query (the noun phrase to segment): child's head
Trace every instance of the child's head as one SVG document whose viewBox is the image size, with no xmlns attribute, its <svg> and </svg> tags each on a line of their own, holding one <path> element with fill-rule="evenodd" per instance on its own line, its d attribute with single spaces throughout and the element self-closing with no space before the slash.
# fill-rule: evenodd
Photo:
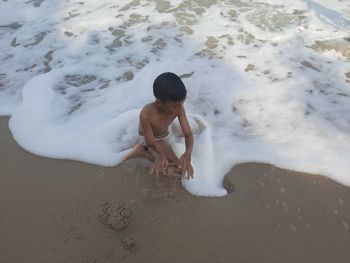
<svg viewBox="0 0 350 263">
<path fill-rule="evenodd" d="M 161 74 L 155 79 L 155 80 L 153 84 L 153 91 L 154 95 L 156 98 L 164 103 L 173 102 L 181 102 L 185 100 L 186 96 L 186 89 L 184 84 L 180 78 L 175 74 L 170 72 L 166 72 Z"/>
</svg>

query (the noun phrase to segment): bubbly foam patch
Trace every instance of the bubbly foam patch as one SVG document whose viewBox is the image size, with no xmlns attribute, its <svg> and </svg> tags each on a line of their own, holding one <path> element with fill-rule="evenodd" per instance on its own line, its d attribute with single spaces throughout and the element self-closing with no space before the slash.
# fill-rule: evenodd
<svg viewBox="0 0 350 263">
<path fill-rule="evenodd" d="M 197 0 L 129 0 L 113 1 L 75 0 L 63 2 L 42 0 L 22 1 L 1 1 L 0 7 L 4 14 L 0 19 L 0 115 L 10 115 L 10 127 L 16 141 L 24 148 L 33 153 L 54 158 L 71 159 L 107 166 L 117 165 L 137 140 L 138 113 L 143 106 L 153 100 L 152 83 L 156 76 L 165 71 L 172 71 L 181 76 L 188 90 L 188 96 L 185 105 L 195 136 L 195 145 L 192 158 L 195 171 L 195 180 L 182 182 L 192 194 L 218 196 L 226 194 L 222 186 L 223 177 L 234 164 L 250 161 L 270 163 L 287 169 L 322 174 L 349 186 L 350 120 L 350 69 L 348 61 L 350 54 L 350 42 L 347 37 L 350 29 L 350 6 L 345 0 L 334 5 L 332 0 L 283 1 L 279 0 L 252 1 L 234 0 L 201 1 Z M 180 137 L 173 145 L 175 152 L 180 156 L 184 149 L 184 141 Z"/>
</svg>

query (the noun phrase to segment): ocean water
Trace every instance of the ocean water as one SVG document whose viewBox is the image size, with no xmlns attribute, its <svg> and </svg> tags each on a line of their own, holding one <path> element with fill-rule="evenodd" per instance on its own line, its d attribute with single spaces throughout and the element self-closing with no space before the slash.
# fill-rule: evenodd
<svg viewBox="0 0 350 263">
<path fill-rule="evenodd" d="M 138 114 L 143 105 L 153 100 L 152 83 L 157 75 L 166 71 L 174 72 L 182 77 L 188 91 L 185 107 L 195 134 L 195 145 L 192 159 L 195 170 L 195 180 L 183 181 L 184 187 L 194 195 L 220 196 L 227 194 L 221 184 L 224 176 L 234 165 L 243 162 L 262 162 L 293 170 L 325 175 L 345 185 L 350 185 L 350 0 L 120 0 L 116 1 L 76 0 L 1 0 L 0 8 L 0 115 L 10 115 L 10 129 L 16 141 L 25 149 L 35 154 L 55 158 L 78 160 L 105 166 L 113 166 L 119 164 L 123 156 L 137 140 Z M 185 149 L 183 139 L 176 138 L 173 147 L 178 155 Z"/>
</svg>

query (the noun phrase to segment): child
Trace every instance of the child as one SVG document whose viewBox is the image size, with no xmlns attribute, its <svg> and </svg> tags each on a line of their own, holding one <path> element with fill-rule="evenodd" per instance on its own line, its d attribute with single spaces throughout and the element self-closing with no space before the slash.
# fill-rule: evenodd
<svg viewBox="0 0 350 263">
<path fill-rule="evenodd" d="M 144 106 L 140 113 L 139 120 L 140 120 L 139 129 L 139 134 L 144 137 L 144 141 L 145 145 L 137 144 L 129 154 L 123 160 L 138 157 L 142 157 L 154 162 L 149 171 L 150 175 L 155 173 L 158 177 L 160 172 L 164 174 L 169 165 L 175 165 L 181 174 L 187 173 L 187 179 L 193 178 L 193 168 L 191 164 L 191 156 L 194 140 L 190 126 L 188 122 L 183 104 L 186 97 L 186 90 L 184 84 L 180 78 L 174 73 L 167 72 L 158 76 L 153 83 L 153 92 L 156 99 L 155 101 Z M 168 128 L 177 116 L 185 139 L 186 150 L 180 158 L 177 158 L 172 149 L 166 140 L 169 133 Z"/>
</svg>

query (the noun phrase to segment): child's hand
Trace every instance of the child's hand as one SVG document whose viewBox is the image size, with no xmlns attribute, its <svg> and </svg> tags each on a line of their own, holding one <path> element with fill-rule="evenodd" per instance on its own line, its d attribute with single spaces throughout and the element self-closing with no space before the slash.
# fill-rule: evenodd
<svg viewBox="0 0 350 263">
<path fill-rule="evenodd" d="M 185 153 L 180 157 L 180 158 L 178 167 L 181 171 L 183 175 L 187 170 L 187 179 L 189 179 L 193 178 L 194 171 L 192 166 L 191 163 L 191 154 Z"/>
<path fill-rule="evenodd" d="M 151 167 L 149 171 L 149 174 L 152 175 L 155 173 L 157 177 L 158 179 L 159 177 L 159 172 L 164 175 L 166 174 L 166 170 L 169 165 L 168 161 L 164 156 L 157 158 Z"/>
</svg>

